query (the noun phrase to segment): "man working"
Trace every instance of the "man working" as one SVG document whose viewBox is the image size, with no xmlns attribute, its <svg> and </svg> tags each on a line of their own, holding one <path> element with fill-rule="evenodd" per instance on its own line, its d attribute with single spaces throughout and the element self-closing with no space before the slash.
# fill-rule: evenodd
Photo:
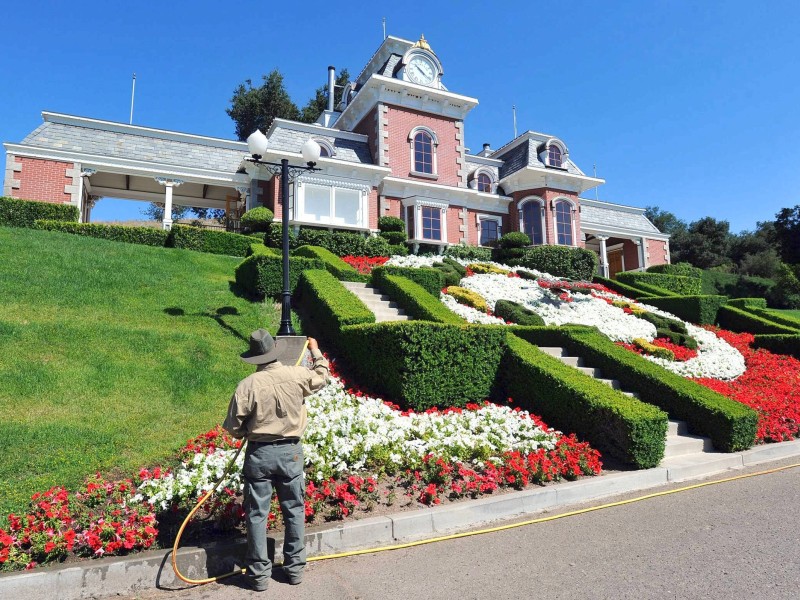
<svg viewBox="0 0 800 600">
<path fill-rule="evenodd" d="M 235 437 L 248 439 L 243 469 L 244 487 L 244 505 L 248 535 L 246 570 L 252 588 L 260 592 L 267 589 L 272 567 L 267 548 L 267 520 L 274 485 L 277 492 L 285 527 L 283 554 L 284 558 L 283 571 L 292 585 L 301 583 L 306 560 L 304 540 L 305 500 L 304 460 L 301 438 L 307 425 L 307 410 L 303 399 L 325 386 L 329 380 L 329 363 L 322 355 L 314 338 L 307 338 L 313 361 L 313 368 L 283 365 L 277 360 L 286 348 L 284 340 L 275 341 L 267 331 L 260 329 L 251 334 L 249 351 L 241 355 L 244 361 L 257 366 L 257 371 L 240 382 L 233 395 L 223 427 Z"/>
</svg>

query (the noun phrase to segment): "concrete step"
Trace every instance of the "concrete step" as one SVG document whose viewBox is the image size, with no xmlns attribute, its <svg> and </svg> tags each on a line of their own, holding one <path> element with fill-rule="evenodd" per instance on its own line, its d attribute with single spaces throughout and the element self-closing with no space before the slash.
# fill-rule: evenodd
<svg viewBox="0 0 800 600">
<path fill-rule="evenodd" d="M 668 426 L 667 435 L 684 435 L 688 434 L 688 427 L 686 422 L 677 420 L 670 419 L 668 422 Z"/>
<path fill-rule="evenodd" d="M 621 385 L 619 381 L 615 379 L 607 379 L 598 377 L 597 380 L 617 390 L 621 390 Z"/>
<path fill-rule="evenodd" d="M 368 284 L 363 282 L 357 282 L 341 281 L 342 284 L 349 289 L 363 289 L 368 287 Z M 374 289 L 373 287 L 369 289 Z"/>
<path fill-rule="evenodd" d="M 709 438 L 687 434 L 681 435 L 667 436 L 665 450 L 665 458 L 672 458 L 680 456 L 709 452 L 714 449 Z"/>
<path fill-rule="evenodd" d="M 602 376 L 602 372 L 600 369 L 591 367 L 584 367 L 580 366 L 575 368 L 579 369 L 578 370 L 589 376 L 600 379 Z"/>
<path fill-rule="evenodd" d="M 582 367 L 586 364 L 582 357 L 570 356 L 559 356 L 560 360 L 564 363 L 571 366 L 578 367 Z"/>
<path fill-rule="evenodd" d="M 680 481 L 700 475 L 705 475 L 733 468 L 743 467 L 742 454 L 734 454 L 711 452 L 678 456 L 664 459 L 659 466 L 667 469 L 667 476 L 669 481 Z"/>
<path fill-rule="evenodd" d="M 539 346 L 538 349 L 550 355 L 555 357 L 560 358 L 568 354 L 565 348 L 559 347 L 549 347 Z"/>
<path fill-rule="evenodd" d="M 409 316 L 404 314 L 393 314 L 395 315 L 383 313 L 375 314 L 376 323 L 398 321 L 403 321 L 410 320 Z"/>
</svg>

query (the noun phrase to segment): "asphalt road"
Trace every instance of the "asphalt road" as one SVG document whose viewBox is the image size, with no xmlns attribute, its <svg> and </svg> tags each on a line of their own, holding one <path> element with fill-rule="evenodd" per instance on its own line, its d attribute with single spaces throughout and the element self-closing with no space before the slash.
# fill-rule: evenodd
<svg viewBox="0 0 800 600">
<path fill-rule="evenodd" d="M 781 472 L 715 485 L 535 525 L 395 551 L 310 563 L 303 584 L 293 587 L 274 578 L 265 594 L 244 589 L 239 577 L 228 579 L 229 583 L 176 591 L 152 590 L 130 598 L 153 600 L 253 598 L 351 600 L 428 599 L 662 599 L 800 599 L 800 467 Z M 797 462 L 795 458 L 719 475 L 709 480 L 760 471 Z M 582 505 L 586 507 L 697 483 L 693 481 Z"/>
</svg>

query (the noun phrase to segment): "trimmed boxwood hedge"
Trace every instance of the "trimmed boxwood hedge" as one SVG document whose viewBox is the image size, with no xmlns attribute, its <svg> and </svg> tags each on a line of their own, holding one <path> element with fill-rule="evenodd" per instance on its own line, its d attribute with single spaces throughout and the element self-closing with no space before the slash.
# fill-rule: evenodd
<svg viewBox="0 0 800 600">
<path fill-rule="evenodd" d="M 494 314 L 508 322 L 512 322 L 524 326 L 544 326 L 545 322 L 541 316 L 531 310 L 520 304 L 512 301 L 500 299 L 495 303 Z"/>
<path fill-rule="evenodd" d="M 72 222 L 77 222 L 79 218 L 79 212 L 77 207 L 73 205 L 25 200 L 6 197 L 0 197 L 0 226 L 21 227 L 34 227 L 36 220 Z"/>
<path fill-rule="evenodd" d="M 665 274 L 691 277 L 700 279 L 702 276 L 703 270 L 693 266 L 689 263 L 685 262 L 680 262 L 682 263 L 654 265 L 647 268 L 645 272 L 652 273 L 661 273 Z"/>
<path fill-rule="evenodd" d="M 180 225 L 173 225 L 167 239 L 167 246 L 223 255 L 243 257 L 247 255 L 254 238 L 250 236 L 227 232 Z"/>
<path fill-rule="evenodd" d="M 583 357 L 590 365 L 601 369 L 606 377 L 612 377 L 620 381 L 625 388 L 638 392 L 642 401 L 657 406 L 674 418 L 686 421 L 691 433 L 710 437 L 715 448 L 723 452 L 735 452 L 749 448 L 754 443 L 758 420 L 758 414 L 748 407 L 667 370 L 662 367 L 616 345 L 594 328 L 581 326 L 565 326 L 560 328 L 511 328 L 513 333 L 535 344 L 567 347 L 571 353 Z"/>
<path fill-rule="evenodd" d="M 748 311 L 733 307 L 724 306 L 719 309 L 717 317 L 718 324 L 722 327 L 729 330 L 737 332 L 745 332 L 755 334 L 794 334 L 798 333 L 798 329 L 781 324 Z"/>
<path fill-rule="evenodd" d="M 340 258 L 328 250 L 324 248 L 316 246 L 305 245 L 299 247 L 291 253 L 295 256 L 316 259 L 323 261 L 327 270 L 338 279 L 344 281 L 367 282 L 370 276 L 361 274 L 357 270 Z"/>
<path fill-rule="evenodd" d="M 792 317 L 754 306 L 747 306 L 745 310 L 765 319 L 798 330 L 800 333 L 800 320 Z"/>
<path fill-rule="evenodd" d="M 504 351 L 506 334 L 504 326 L 456 325 L 419 321 L 392 322 L 344 327 L 341 336 L 341 346 L 344 352 L 347 370 L 355 376 L 357 381 L 371 391 L 415 410 L 424 410 L 431 407 L 464 406 L 469 402 L 478 402 L 490 397 Z"/>
<path fill-rule="evenodd" d="M 235 273 L 235 280 L 240 289 L 253 296 L 259 297 L 264 296 L 276 299 L 280 298 L 283 288 L 282 255 L 255 254 L 250 256 L 237 266 Z M 289 257 L 290 290 L 294 293 L 301 272 L 308 269 L 314 269 L 325 270 L 325 265 L 321 260 L 296 257 Z"/>
<path fill-rule="evenodd" d="M 590 281 L 603 285 L 609 289 L 629 298 L 634 299 L 643 296 L 651 296 L 646 290 L 641 289 L 637 286 L 630 285 L 614 280 L 595 275 Z"/>
<path fill-rule="evenodd" d="M 767 300 L 764 298 L 736 298 L 730 299 L 727 303 L 727 305 L 742 309 L 757 308 L 767 309 Z"/>
<path fill-rule="evenodd" d="M 800 360 L 800 334 L 790 335 L 792 334 L 759 334 L 754 336 L 753 348 L 762 348 L 777 354 L 790 355 Z"/>
<path fill-rule="evenodd" d="M 699 278 L 659 273 L 632 271 L 617 273 L 616 277 L 618 281 L 641 288 L 648 291 L 659 290 L 664 290 L 669 293 L 680 295 L 698 295 L 702 293 L 702 283 Z"/>
<path fill-rule="evenodd" d="M 576 280 L 587 281 L 591 280 L 597 269 L 598 263 L 598 257 L 594 252 L 581 248 L 562 246 L 553 246 L 545 245 L 531 247 L 525 249 L 522 257 L 517 261 L 519 266 L 548 273 L 554 276 Z"/>
<path fill-rule="evenodd" d="M 165 246 L 169 232 L 159 229 L 144 227 L 131 227 L 116 225 L 112 225 L 45 220 L 37 220 L 33 226 L 37 229 L 52 231 L 56 231 L 90 237 L 151 246 Z"/>
<path fill-rule="evenodd" d="M 689 296 L 655 297 L 639 298 L 643 303 L 651 305 L 671 313 L 685 321 L 700 325 L 712 325 L 717 322 L 720 309 L 727 301 L 726 296 L 693 295 Z"/>
<path fill-rule="evenodd" d="M 404 311 L 414 319 L 434 322 L 456 324 L 463 324 L 465 321 L 446 307 L 437 296 L 433 296 L 417 283 L 404 277 L 379 272 L 376 277 L 373 271 L 373 278 L 372 283 L 399 305 Z"/>
<path fill-rule="evenodd" d="M 451 245 L 445 249 L 444 254 L 447 257 L 458 258 L 468 260 L 488 261 L 492 259 L 492 251 L 490 248 L 486 248 L 461 244 Z"/>
<path fill-rule="evenodd" d="M 257 255 L 280 256 L 282 255 L 281 250 L 279 249 L 268 247 L 261 243 L 254 243 L 250 245 L 248 251 L 247 256 Z"/>
<path fill-rule="evenodd" d="M 306 270 L 300 275 L 297 287 L 297 304 L 302 307 L 305 319 L 309 321 L 312 328 L 324 341 L 327 346 L 338 353 L 347 352 L 347 348 L 342 345 L 341 331 L 344 326 L 375 322 L 375 315 L 358 297 L 346 288 L 329 272 L 324 269 L 318 270 Z"/>
<path fill-rule="evenodd" d="M 444 273 L 436 269 L 425 267 L 420 268 L 389 266 L 383 266 L 373 268 L 372 275 L 372 281 L 376 281 L 375 277 L 380 277 L 384 274 L 397 275 L 414 281 L 420 285 L 432 295 L 438 298 L 441 291 L 445 286 L 445 277 Z"/>
<path fill-rule="evenodd" d="M 511 397 L 516 405 L 542 417 L 549 425 L 565 431 L 574 432 L 604 453 L 641 468 L 657 467 L 664 455 L 668 416 L 661 410 L 626 395 L 544 353 L 530 343 L 514 335 L 509 335 L 500 377 L 504 396 Z"/>
</svg>

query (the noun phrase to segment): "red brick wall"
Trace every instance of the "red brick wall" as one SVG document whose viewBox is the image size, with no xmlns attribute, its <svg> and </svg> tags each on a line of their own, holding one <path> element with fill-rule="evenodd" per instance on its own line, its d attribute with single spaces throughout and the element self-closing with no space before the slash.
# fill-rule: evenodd
<svg viewBox="0 0 800 600">
<path fill-rule="evenodd" d="M 368 136 L 369 146 L 374 164 L 380 164 L 378 153 L 378 137 L 379 133 L 376 119 L 377 107 L 371 110 L 351 131 Z"/>
<path fill-rule="evenodd" d="M 446 213 L 447 241 L 450 244 L 458 244 L 461 240 L 462 232 L 461 234 L 460 227 L 462 223 L 460 217 L 460 213 L 463 207 L 451 205 L 449 205 Z"/>
<path fill-rule="evenodd" d="M 666 256 L 666 242 L 662 240 L 646 239 L 647 246 L 647 250 L 649 254 L 648 266 L 667 264 L 669 261 Z"/>
<path fill-rule="evenodd" d="M 580 204 L 577 194 L 556 189 L 538 188 L 538 189 L 518 191 L 511 194 L 513 201 L 509 207 L 508 226 L 503 231 L 520 231 L 518 205 L 521 200 L 530 196 L 536 196 L 544 200 L 545 215 L 544 222 L 546 244 L 556 245 L 555 214 L 552 209 L 554 201 L 558 198 L 566 198 L 571 200 L 576 210 L 573 214 L 573 246 L 584 247 L 586 243 L 581 240 L 580 217 Z"/>
<path fill-rule="evenodd" d="M 74 184 L 72 178 L 66 175 L 66 170 L 75 168 L 73 163 L 24 157 L 15 157 L 14 162 L 22 165 L 21 171 L 15 172 L 14 176 L 20 183 L 19 187 L 11 189 L 11 197 L 55 203 L 70 203 L 72 194 L 65 193 L 65 186 Z"/>
<path fill-rule="evenodd" d="M 457 157 L 459 159 L 456 120 L 389 105 L 387 117 L 389 136 L 387 140 L 390 167 L 393 176 L 413 179 L 421 181 L 434 181 L 427 178 L 410 176 L 412 165 L 409 138 L 410 131 L 418 126 L 425 126 L 435 132 L 438 143 L 436 150 L 437 179 L 436 183 L 445 185 L 458 186 L 459 182 Z"/>
<path fill-rule="evenodd" d="M 639 247 L 630 240 L 626 239 L 623 243 L 623 253 L 625 270 L 630 271 L 640 268 Z"/>
<path fill-rule="evenodd" d="M 389 197 L 385 197 L 384 200 L 385 204 L 389 207 L 389 211 L 385 211 L 379 216 L 391 216 L 395 217 L 402 218 L 402 206 L 400 198 Z"/>
<path fill-rule="evenodd" d="M 379 212 L 379 204 L 378 191 L 377 187 L 372 187 L 368 196 L 368 226 L 374 230 L 378 228 L 378 219 L 380 215 Z"/>
<path fill-rule="evenodd" d="M 468 209 L 467 226 L 467 244 L 477 246 L 480 240 L 479 233 L 478 216 L 483 215 L 499 217 L 501 220 L 501 235 L 510 231 L 510 220 L 509 215 L 494 213 L 487 211 L 477 211 L 473 209 Z M 512 230 L 515 231 L 518 229 L 518 225 Z"/>
</svg>

